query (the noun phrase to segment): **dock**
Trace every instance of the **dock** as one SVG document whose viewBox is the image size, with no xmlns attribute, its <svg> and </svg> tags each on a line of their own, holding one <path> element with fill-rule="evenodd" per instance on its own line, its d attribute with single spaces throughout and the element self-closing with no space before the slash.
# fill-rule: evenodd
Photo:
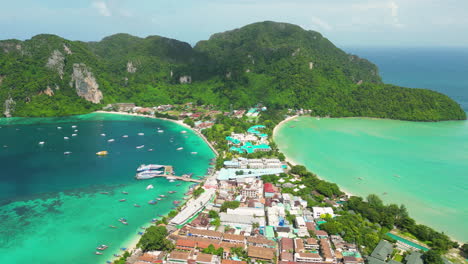
<svg viewBox="0 0 468 264">
<path fill-rule="evenodd" d="M 194 179 L 189 177 L 179 176 L 175 176 L 173 166 L 167 165 L 165 165 L 164 168 L 164 173 L 160 175 L 156 176 L 157 177 L 164 177 L 168 179 L 178 180 L 183 181 L 189 182 L 200 183 L 202 182 L 202 180 Z"/>
</svg>

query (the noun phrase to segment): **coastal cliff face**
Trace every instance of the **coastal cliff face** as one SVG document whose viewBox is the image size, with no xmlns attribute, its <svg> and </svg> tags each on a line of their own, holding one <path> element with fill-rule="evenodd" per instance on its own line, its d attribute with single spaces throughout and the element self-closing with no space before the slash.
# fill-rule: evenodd
<svg viewBox="0 0 468 264">
<path fill-rule="evenodd" d="M 96 104 L 100 102 L 103 98 L 103 93 L 99 90 L 99 86 L 94 77 L 85 64 L 81 63 L 79 64 L 73 64 L 73 73 L 72 73 L 70 86 L 72 87 L 74 86 L 78 95 L 88 101 Z"/>
<path fill-rule="evenodd" d="M 98 42 L 69 41 L 54 35 L 41 34 L 25 41 L 13 40 L 0 41 L 0 103 L 0 112 L 13 116 L 51 116 L 87 113 L 102 107 L 101 103 L 130 102 L 145 106 L 191 102 L 212 105 L 227 109 L 231 107 L 244 108 L 261 103 L 272 109 L 298 108 L 311 109 L 314 115 L 339 117 L 344 116 L 364 116 L 425 121 L 466 119 L 465 113 L 458 104 L 446 96 L 429 90 L 411 89 L 383 84 L 376 65 L 355 55 L 345 53 L 318 32 L 305 30 L 296 25 L 266 21 L 245 26 L 241 28 L 213 35 L 207 40 L 198 42 L 193 48 L 187 43 L 172 39 L 156 36 L 141 38 L 125 34 L 112 35 Z"/>
</svg>

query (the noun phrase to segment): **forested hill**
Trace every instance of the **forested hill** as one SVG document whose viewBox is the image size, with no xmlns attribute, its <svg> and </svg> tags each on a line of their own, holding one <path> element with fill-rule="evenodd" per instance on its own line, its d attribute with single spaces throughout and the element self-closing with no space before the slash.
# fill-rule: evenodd
<svg viewBox="0 0 468 264">
<path fill-rule="evenodd" d="M 133 102 L 145 106 L 172 103 L 195 102 L 199 104 L 213 104 L 228 109 L 231 105 L 236 108 L 248 107 L 260 102 L 272 108 L 301 108 L 312 109 L 314 115 L 347 116 L 363 116 L 426 121 L 466 119 L 465 113 L 458 104 L 443 94 L 423 89 L 412 89 L 383 84 L 376 66 L 367 60 L 346 53 L 335 46 L 318 32 L 307 31 L 295 25 L 268 21 L 253 24 L 227 32 L 215 34 L 208 40 L 199 42 L 193 49 L 188 43 L 157 36 L 141 38 L 125 34 L 109 36 L 98 42 L 71 41 L 52 35 L 38 35 L 27 41 L 10 40 L 0 41 L 0 111 L 7 116 L 53 116 L 86 113 L 100 108 L 106 104 L 116 102 Z"/>
</svg>

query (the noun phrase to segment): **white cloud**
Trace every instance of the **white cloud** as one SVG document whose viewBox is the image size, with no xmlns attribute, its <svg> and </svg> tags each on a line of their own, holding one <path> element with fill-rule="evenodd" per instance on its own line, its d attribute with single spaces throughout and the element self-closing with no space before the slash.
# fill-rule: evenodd
<svg viewBox="0 0 468 264">
<path fill-rule="evenodd" d="M 107 5 L 106 2 L 102 1 L 97 1 L 92 3 L 93 8 L 97 9 L 100 15 L 108 17 L 112 15 L 110 10 Z"/>
</svg>

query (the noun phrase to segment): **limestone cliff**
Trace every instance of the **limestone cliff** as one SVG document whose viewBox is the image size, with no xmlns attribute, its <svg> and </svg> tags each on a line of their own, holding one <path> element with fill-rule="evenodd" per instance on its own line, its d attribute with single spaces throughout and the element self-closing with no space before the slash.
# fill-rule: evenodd
<svg viewBox="0 0 468 264">
<path fill-rule="evenodd" d="M 103 98 L 103 93 L 99 90 L 99 86 L 95 78 L 86 65 L 82 63 L 74 63 L 73 66 L 73 70 L 72 77 L 70 85 L 72 87 L 74 86 L 78 95 L 86 100 L 96 104 L 100 102 Z"/>
<path fill-rule="evenodd" d="M 5 117 L 9 117 L 13 116 L 11 114 L 14 110 L 15 102 L 10 96 L 4 103 L 4 109 L 5 109 L 4 113 L 3 113 Z"/>
<path fill-rule="evenodd" d="M 46 66 L 48 68 L 55 71 L 59 74 L 60 78 L 63 79 L 64 69 L 65 62 L 65 58 L 63 54 L 59 51 L 58 50 L 54 50 L 51 55 L 48 59 Z"/>
</svg>

